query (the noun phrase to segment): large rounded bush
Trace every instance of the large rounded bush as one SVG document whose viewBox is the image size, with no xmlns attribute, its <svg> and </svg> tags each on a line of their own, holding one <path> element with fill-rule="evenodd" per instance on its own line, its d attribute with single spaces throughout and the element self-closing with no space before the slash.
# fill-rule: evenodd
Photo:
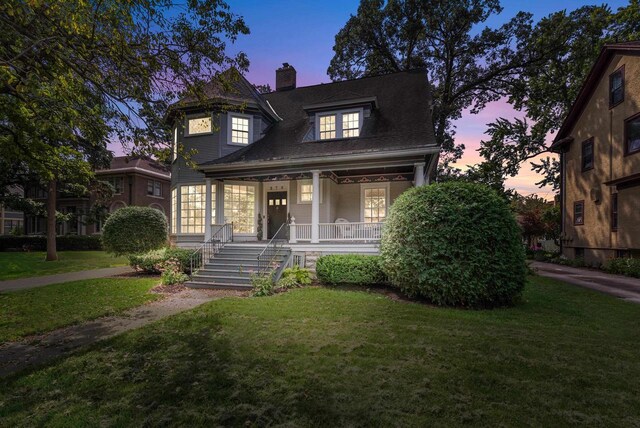
<svg viewBox="0 0 640 428">
<path fill-rule="evenodd" d="M 143 253 L 160 248 L 167 244 L 167 219 L 163 213 L 153 208 L 132 206 L 119 209 L 110 215 L 103 227 L 102 242 L 105 250 L 116 255 Z"/>
<path fill-rule="evenodd" d="M 494 191 L 484 185 L 456 182 L 412 188 L 398 197 L 391 208 L 384 230 L 381 246 L 381 265 L 392 284 L 411 296 L 423 297 L 438 305 L 450 305 L 476 308 L 491 307 L 509 304 L 521 293 L 525 282 L 526 270 L 524 250 L 520 240 L 520 231 L 515 219 L 506 202 Z"/>
</svg>

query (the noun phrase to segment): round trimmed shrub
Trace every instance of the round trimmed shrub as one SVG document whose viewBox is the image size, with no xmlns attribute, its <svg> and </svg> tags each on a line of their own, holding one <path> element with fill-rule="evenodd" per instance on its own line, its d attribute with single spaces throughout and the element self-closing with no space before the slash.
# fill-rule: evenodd
<svg viewBox="0 0 640 428">
<path fill-rule="evenodd" d="M 116 255 L 133 254 L 143 253 L 160 248 L 167 244 L 167 219 L 163 213 L 153 208 L 132 206 L 119 209 L 110 215 L 103 227 L 102 242 L 105 250 Z"/>
<path fill-rule="evenodd" d="M 411 296 L 425 298 L 435 304 L 479 308 L 485 308 L 511 304 L 523 290 L 526 274 L 525 256 L 520 236 L 520 230 L 508 205 L 496 192 L 484 185 L 458 182 L 450 182 L 413 188 L 400 195 L 393 204 L 386 222 L 381 243 L 381 266 L 392 284 Z"/>
</svg>

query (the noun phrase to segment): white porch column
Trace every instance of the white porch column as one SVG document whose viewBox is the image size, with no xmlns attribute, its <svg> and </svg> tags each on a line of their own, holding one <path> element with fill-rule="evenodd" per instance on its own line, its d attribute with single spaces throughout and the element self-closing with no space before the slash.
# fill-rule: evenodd
<svg viewBox="0 0 640 428">
<path fill-rule="evenodd" d="M 291 216 L 290 229 L 290 237 L 289 242 L 293 244 L 298 242 L 297 241 L 297 231 L 295 221 L 295 217 Z"/>
<path fill-rule="evenodd" d="M 311 171 L 312 175 L 312 205 L 311 228 L 311 243 L 319 243 L 319 227 L 320 205 L 320 177 L 319 179 L 320 171 L 318 170 Z"/>
<path fill-rule="evenodd" d="M 414 182 L 416 187 L 424 185 L 424 171 L 425 163 L 416 163 L 415 165 L 414 163 L 415 169 L 415 175 Z"/>
<path fill-rule="evenodd" d="M 212 236 L 212 188 L 211 184 L 212 182 L 210 178 L 206 178 L 205 183 L 206 183 L 205 198 L 205 217 L 204 221 L 205 227 L 205 236 L 204 238 L 205 242 L 210 240 Z"/>
</svg>

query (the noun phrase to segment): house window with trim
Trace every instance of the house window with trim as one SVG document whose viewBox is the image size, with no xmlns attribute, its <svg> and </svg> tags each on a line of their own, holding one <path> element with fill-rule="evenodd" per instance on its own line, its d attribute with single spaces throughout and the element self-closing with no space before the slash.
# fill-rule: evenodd
<svg viewBox="0 0 640 428">
<path fill-rule="evenodd" d="M 254 185 L 230 185 L 228 184 L 224 186 L 224 211 L 225 223 L 233 222 L 233 229 L 235 233 L 246 234 L 251 234 L 255 233 L 255 222 L 256 218 L 255 207 L 255 202 L 256 194 Z"/>
<path fill-rule="evenodd" d="M 387 208 L 387 194 L 388 190 L 387 187 L 365 187 L 363 190 L 363 221 L 366 223 L 375 223 L 384 222 L 386 218 Z"/>
<path fill-rule="evenodd" d="M 319 117 L 319 135 L 321 140 L 328 139 L 332 139 L 336 138 L 336 117 L 335 113 L 330 115 L 324 115 Z"/>
<path fill-rule="evenodd" d="M 177 126 L 175 127 L 174 128 L 174 138 L 172 148 L 172 159 L 174 162 L 177 158 L 178 130 Z"/>
<path fill-rule="evenodd" d="M 574 225 L 584 225 L 584 201 L 578 201 L 574 203 Z"/>
<path fill-rule="evenodd" d="M 623 66 L 610 75 L 609 82 L 609 102 L 610 108 L 612 108 L 623 102 L 624 98 L 624 66 Z"/>
<path fill-rule="evenodd" d="M 582 171 L 590 170 L 594 168 L 594 138 L 592 137 L 582 143 Z"/>
<path fill-rule="evenodd" d="M 626 154 L 630 154 L 640 152 L 640 112 L 625 121 L 625 150 Z"/>
<path fill-rule="evenodd" d="M 612 196 L 611 207 L 611 230 L 613 231 L 617 231 L 618 229 L 618 193 L 614 193 L 610 196 Z"/>
<path fill-rule="evenodd" d="M 187 128 L 188 132 L 188 135 L 192 135 L 203 134 L 212 132 L 212 121 L 210 116 L 205 117 L 193 118 L 188 119 L 188 124 Z"/>
<path fill-rule="evenodd" d="M 180 232 L 187 234 L 200 234 L 204 233 L 205 219 L 205 199 L 206 185 L 182 185 L 180 191 L 180 203 L 181 207 L 180 212 L 181 216 L 180 221 Z"/>
<path fill-rule="evenodd" d="M 178 208 L 177 195 L 177 188 L 175 188 L 171 190 L 171 233 L 176 235 L 177 231 L 177 212 Z"/>
<path fill-rule="evenodd" d="M 297 204 L 308 204 L 312 203 L 313 199 L 313 189 L 312 180 L 297 180 Z M 322 194 L 323 184 L 323 180 L 320 180 L 320 192 L 319 190 L 320 198 L 320 204 L 323 200 Z"/>
<path fill-rule="evenodd" d="M 115 190 L 114 189 L 114 194 L 122 194 L 123 192 L 123 178 L 121 177 L 111 177 L 113 178 L 108 178 L 106 181 L 111 184 Z"/>
<path fill-rule="evenodd" d="M 250 125 L 249 118 L 242 117 L 236 116 L 231 116 L 231 144 L 241 144 L 245 145 L 249 144 Z"/>
<path fill-rule="evenodd" d="M 151 196 L 160 197 L 162 196 L 162 184 L 160 181 L 154 180 L 148 180 L 147 189 L 147 195 Z"/>
<path fill-rule="evenodd" d="M 343 138 L 354 137 L 359 137 L 359 118 L 360 116 L 358 112 L 351 112 L 349 113 L 342 113 L 342 122 Z"/>
<path fill-rule="evenodd" d="M 211 217 L 211 224 L 216 224 L 216 202 L 217 190 L 217 186 L 214 182 L 211 186 L 211 198 L 212 202 Z"/>
</svg>

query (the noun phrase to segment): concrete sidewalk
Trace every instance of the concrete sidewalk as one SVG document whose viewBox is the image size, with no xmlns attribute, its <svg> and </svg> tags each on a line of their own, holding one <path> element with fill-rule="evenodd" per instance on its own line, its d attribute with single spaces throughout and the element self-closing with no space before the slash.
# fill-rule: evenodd
<svg viewBox="0 0 640 428">
<path fill-rule="evenodd" d="M 640 303 L 640 279 L 633 278 L 619 275 L 614 275 L 595 270 L 583 269 L 548 263 L 534 261 L 529 265 L 535 270 L 538 275 L 555 279 L 571 284 L 595 290 L 636 303 Z"/>
<path fill-rule="evenodd" d="M 44 276 L 15 279 L 15 280 L 0 281 L 0 292 L 24 290 L 54 284 L 74 281 L 108 277 L 128 273 L 133 271 L 129 266 L 118 267 L 97 269 L 73 272 Z"/>
</svg>

